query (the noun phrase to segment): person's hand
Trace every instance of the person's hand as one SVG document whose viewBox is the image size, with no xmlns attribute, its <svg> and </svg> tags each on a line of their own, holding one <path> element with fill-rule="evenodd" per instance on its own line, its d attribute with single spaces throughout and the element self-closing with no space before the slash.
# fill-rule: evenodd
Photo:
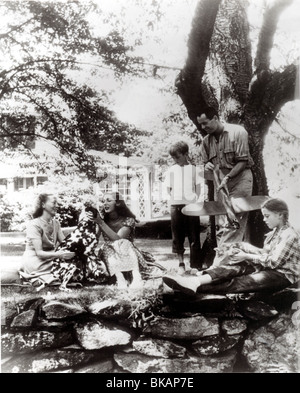
<svg viewBox="0 0 300 393">
<path fill-rule="evenodd" d="M 92 213 L 90 212 L 86 212 L 86 217 L 87 219 L 96 223 L 100 226 L 101 226 L 104 221 L 99 212 L 98 210 L 97 212 L 97 216 L 95 219 Z"/>
<path fill-rule="evenodd" d="M 209 171 L 213 171 L 215 167 L 213 163 L 209 162 L 207 162 L 204 167 L 204 170 Z"/>
<path fill-rule="evenodd" d="M 75 253 L 73 252 L 71 252 L 65 249 L 62 249 L 58 251 L 57 250 L 56 254 L 58 258 L 62 258 L 63 259 L 68 260 L 72 259 L 75 255 Z"/>
<path fill-rule="evenodd" d="M 86 213 L 85 211 L 85 216 L 87 220 L 92 221 L 94 221 L 94 217 L 92 212 L 88 211 Z"/>
<path fill-rule="evenodd" d="M 230 265 L 234 265 L 244 261 L 247 259 L 247 254 L 245 252 L 241 251 L 239 251 L 239 252 L 235 254 L 230 257 L 230 261 L 229 263 Z"/>
</svg>

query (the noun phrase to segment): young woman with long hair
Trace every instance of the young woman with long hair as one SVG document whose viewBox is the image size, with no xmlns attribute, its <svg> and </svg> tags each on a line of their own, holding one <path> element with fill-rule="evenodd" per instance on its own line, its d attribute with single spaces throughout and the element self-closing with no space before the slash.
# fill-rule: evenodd
<svg viewBox="0 0 300 393">
<path fill-rule="evenodd" d="M 254 292 L 268 290 L 277 290 L 282 289 L 298 282 L 299 278 L 300 244 L 300 237 L 296 230 L 291 227 L 288 221 L 289 213 L 287 204 L 283 200 L 273 198 L 266 201 L 263 205 L 261 209 L 266 224 L 272 231 L 266 235 L 263 249 L 242 243 L 234 243 L 233 246 L 239 251 L 231 256 L 228 262 L 224 265 L 210 268 L 204 271 L 201 276 L 188 278 L 184 277 L 167 276 L 163 279 L 166 284 L 174 289 L 180 290 L 186 293 L 193 294 L 197 292 L 224 293 Z"/>
<path fill-rule="evenodd" d="M 142 282 L 140 272 L 140 267 L 147 269 L 147 265 L 142 253 L 133 244 L 135 232 L 135 226 L 137 221 L 135 216 L 127 206 L 122 196 L 119 192 L 111 192 L 105 194 L 103 198 L 103 209 L 102 214 L 99 214 L 96 220 L 103 235 L 104 243 L 101 247 L 100 253 L 100 257 L 106 265 L 111 276 L 115 276 L 119 288 L 123 288 L 127 287 L 127 282 L 123 274 L 125 272 L 132 272 L 132 282 L 131 287 L 142 287 Z"/>
<path fill-rule="evenodd" d="M 56 258 L 60 258 L 67 260 L 73 258 L 75 254 L 64 249 L 55 251 L 57 245 L 63 241 L 64 237 L 60 224 L 55 218 L 57 210 L 57 201 L 56 197 L 50 194 L 43 193 L 37 197 L 32 214 L 33 219 L 27 223 L 26 232 L 26 247 L 20 272 L 21 277 L 29 281 L 34 285 L 51 284 L 57 280 L 52 273 L 52 261 Z"/>
</svg>

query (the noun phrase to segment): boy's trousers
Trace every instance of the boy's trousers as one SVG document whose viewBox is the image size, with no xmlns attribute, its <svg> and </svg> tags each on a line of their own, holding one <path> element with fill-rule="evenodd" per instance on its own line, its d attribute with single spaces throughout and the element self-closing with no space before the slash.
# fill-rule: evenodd
<svg viewBox="0 0 300 393">
<path fill-rule="evenodd" d="M 199 217 L 192 217 L 184 215 L 181 211 L 185 205 L 171 205 L 171 217 L 172 243 L 172 252 L 179 254 L 184 254 L 185 250 L 184 247 L 185 237 L 188 237 L 190 248 L 190 264 L 191 268 L 196 268 L 201 269 L 202 265 L 200 235 L 200 221 Z"/>
</svg>

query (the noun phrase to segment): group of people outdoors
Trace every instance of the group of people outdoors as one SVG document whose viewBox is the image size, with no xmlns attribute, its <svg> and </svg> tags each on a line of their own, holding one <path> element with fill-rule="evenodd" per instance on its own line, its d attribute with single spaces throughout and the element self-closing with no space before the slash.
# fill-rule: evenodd
<svg viewBox="0 0 300 393">
<path fill-rule="evenodd" d="M 221 184 L 215 186 L 215 201 L 218 201 L 219 190 L 223 187 L 228 189 L 229 197 L 246 197 L 252 195 L 253 177 L 251 169 L 253 162 L 249 152 L 248 133 L 241 125 L 228 124 L 220 121 L 218 114 L 213 108 L 207 108 L 197 116 L 198 122 L 207 135 L 203 139 L 200 149 L 200 159 L 202 166 L 192 165 L 189 160 L 189 147 L 185 142 L 181 141 L 171 146 L 169 152 L 175 163 L 167 171 L 165 178 L 165 185 L 170 195 L 170 207 L 172 238 L 172 250 L 178 257 L 178 272 L 163 274 L 163 281 L 169 287 L 190 294 L 198 292 L 223 293 L 254 292 L 267 289 L 277 289 L 287 287 L 298 282 L 299 277 L 300 244 L 299 233 L 291 227 L 288 221 L 289 212 L 287 204 L 279 199 L 271 198 L 266 201 L 261 208 L 264 220 L 271 231 L 266 237 L 263 248 L 257 248 L 245 242 L 248 214 L 243 212 L 237 215 L 239 225 L 234 227 L 228 224 L 226 217 L 221 216 L 218 220 L 217 243 L 219 248 L 224 244 L 232 244 L 236 251 L 224 265 L 203 269 L 200 236 L 200 218 L 183 215 L 182 210 L 188 204 L 203 201 L 203 191 L 204 179 L 214 180 L 212 174 L 217 166 L 222 174 Z M 99 211 L 96 218 L 90 213 L 86 213 L 82 219 L 95 222 L 97 228 L 95 245 L 87 256 L 92 258 L 94 268 L 90 274 L 97 280 L 100 267 L 104 264 L 108 275 L 115 278 L 119 287 L 126 288 L 125 272 L 132 272 L 132 283 L 136 286 L 143 286 L 139 270 L 148 264 L 143 253 L 134 244 L 136 219 L 119 193 L 106 193 L 103 198 L 103 215 Z M 53 261 L 61 260 L 66 266 L 70 265 L 70 269 L 66 268 L 63 274 L 70 274 L 75 254 L 65 249 L 58 249 L 64 238 L 59 222 L 55 218 L 57 210 L 57 200 L 53 195 L 43 194 L 39 196 L 32 220 L 28 222 L 26 234 L 26 248 L 20 273 L 22 279 L 35 285 L 52 285 L 62 279 L 57 274 L 57 265 Z M 185 237 L 189 238 L 190 260 L 185 262 L 184 253 Z M 190 268 L 194 269 L 194 274 L 185 274 Z M 101 253 L 97 251 L 101 243 Z"/>
<path fill-rule="evenodd" d="M 182 209 L 189 203 L 203 202 L 203 193 L 201 193 L 201 183 L 206 179 L 214 181 L 214 201 L 221 201 L 219 192 L 224 186 L 228 192 L 229 198 L 238 198 L 251 196 L 253 191 L 253 176 L 252 171 L 253 161 L 250 154 L 247 131 L 240 125 L 224 123 L 220 121 L 217 111 L 211 107 L 207 107 L 196 119 L 207 135 L 203 139 L 200 149 L 200 160 L 203 165 L 202 173 L 194 166 L 189 163 L 189 146 L 184 142 L 179 142 L 170 148 L 169 152 L 174 161 L 174 165 L 167 171 L 166 185 L 170 194 L 171 204 L 171 223 L 173 243 L 172 250 L 178 255 L 179 265 L 178 275 L 168 274 L 163 279 L 164 283 L 174 289 L 190 294 L 198 292 L 223 293 L 255 292 L 265 290 L 275 290 L 295 284 L 299 281 L 300 261 L 300 242 L 299 233 L 291 227 L 288 221 L 289 213 L 287 204 L 279 199 L 271 198 L 264 203 L 261 208 L 265 223 L 272 231 L 266 236 L 263 248 L 258 248 L 246 243 L 248 214 L 247 212 L 237 214 L 238 226 L 230 225 L 226 216 L 216 216 L 217 238 L 217 246 L 221 248 L 225 244 L 231 244 L 234 251 L 222 266 L 212 266 L 207 269 L 202 268 L 203 257 L 199 240 L 200 226 L 199 217 L 187 216 L 182 213 Z M 188 237 L 190 249 L 190 262 L 184 262 L 184 237 Z M 220 184 L 216 184 L 213 172 L 216 168 L 222 173 L 222 179 Z M 182 275 L 189 267 L 198 269 L 199 273 L 195 275 Z"/>
</svg>

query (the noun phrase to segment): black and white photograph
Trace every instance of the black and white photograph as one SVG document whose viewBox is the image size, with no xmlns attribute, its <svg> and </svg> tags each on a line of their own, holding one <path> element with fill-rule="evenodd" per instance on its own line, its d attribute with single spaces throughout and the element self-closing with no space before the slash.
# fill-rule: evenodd
<svg viewBox="0 0 300 393">
<path fill-rule="evenodd" d="M 300 0 L 0 0 L 0 258 L 1 290 L 1 374 L 85 373 L 102 374 L 99 388 L 138 391 L 166 388 L 191 390 L 200 388 L 201 374 L 233 374 L 300 373 L 300 184 Z"/>
</svg>

